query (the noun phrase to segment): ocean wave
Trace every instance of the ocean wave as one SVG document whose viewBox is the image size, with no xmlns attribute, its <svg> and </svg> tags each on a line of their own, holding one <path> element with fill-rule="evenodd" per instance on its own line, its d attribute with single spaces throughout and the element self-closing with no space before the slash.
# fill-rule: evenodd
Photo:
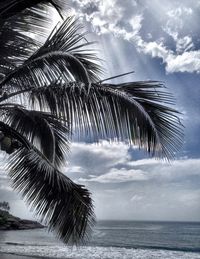
<svg viewBox="0 0 200 259">
<path fill-rule="evenodd" d="M 31 244 L 28 242 L 21 243 L 17 242 L 1 242 L 0 245 L 16 246 L 49 246 L 47 247 L 51 246 L 47 243 L 46 245 L 44 243 L 41 245 L 37 243 L 31 243 Z"/>
<path fill-rule="evenodd" d="M 26 246 L 17 244 L 19 245 L 6 245 L 0 247 L 0 252 L 21 255 L 41 257 L 52 258 L 85 259 L 145 259 L 155 259 L 159 258 L 166 259 L 200 259 L 200 253 L 196 253 L 176 251 L 148 249 L 132 249 L 113 247 L 91 247 L 93 246 L 74 248 L 62 245 L 56 246 L 38 246 L 28 245 Z"/>
<path fill-rule="evenodd" d="M 124 227 L 117 226 L 109 227 L 111 226 L 107 227 L 101 227 L 101 226 L 96 229 L 98 230 L 110 230 L 108 231 L 113 230 L 135 230 L 133 231 L 138 230 L 142 231 L 140 230 L 149 231 L 154 231 L 163 229 L 163 226 L 151 226 L 145 227 L 147 226 L 143 227 L 134 227 L 136 226 L 132 227 L 128 226 L 126 227 L 122 226 Z"/>
</svg>

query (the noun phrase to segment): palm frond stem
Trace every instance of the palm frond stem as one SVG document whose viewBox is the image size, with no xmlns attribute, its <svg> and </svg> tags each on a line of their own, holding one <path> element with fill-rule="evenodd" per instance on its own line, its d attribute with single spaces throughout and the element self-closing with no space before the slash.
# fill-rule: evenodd
<svg viewBox="0 0 200 259">
<path fill-rule="evenodd" d="M 135 73 L 135 71 L 131 71 L 126 73 L 121 74 L 111 77 L 101 80 L 96 83 L 101 84 L 106 81 L 114 79 L 128 75 Z"/>
</svg>

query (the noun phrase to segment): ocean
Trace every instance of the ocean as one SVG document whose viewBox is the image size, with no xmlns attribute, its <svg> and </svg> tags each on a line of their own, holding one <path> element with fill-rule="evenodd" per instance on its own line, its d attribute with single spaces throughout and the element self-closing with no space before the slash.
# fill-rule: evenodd
<svg viewBox="0 0 200 259">
<path fill-rule="evenodd" d="M 50 233 L 45 229 L 14 231 L 0 231 L 0 253 L 8 253 L 17 255 L 36 256 L 50 258 L 92 259 L 149 259 L 153 258 L 168 259 L 200 259 L 200 223 L 174 222 L 149 222 L 127 221 L 99 221 L 96 226 L 91 240 L 86 246 L 78 247 L 78 248 L 66 246 L 59 241 Z"/>
</svg>

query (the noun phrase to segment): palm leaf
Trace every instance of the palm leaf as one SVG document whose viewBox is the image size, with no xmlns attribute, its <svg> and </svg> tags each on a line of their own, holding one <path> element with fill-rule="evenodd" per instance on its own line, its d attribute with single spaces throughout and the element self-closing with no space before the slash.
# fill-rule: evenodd
<svg viewBox="0 0 200 259">
<path fill-rule="evenodd" d="M 173 103 L 174 99 L 171 95 L 163 91 L 156 90 L 164 86 L 158 82 L 151 81 L 149 82 L 132 82 L 124 84 L 114 85 L 96 85 L 103 99 L 109 98 L 107 111 L 112 115 L 109 116 L 113 117 L 111 124 L 117 125 L 113 128 L 117 128 L 120 135 L 124 136 L 128 135 L 132 143 L 144 148 L 149 153 L 154 156 L 162 156 L 169 159 L 173 158 L 176 152 L 178 151 L 182 144 L 183 130 L 182 132 L 183 127 L 178 117 L 178 112 L 165 104 Z"/>
<path fill-rule="evenodd" d="M 58 110 L 61 117 L 70 122 L 70 131 L 77 130 L 79 136 L 88 135 L 94 140 L 109 138 L 124 141 L 128 140 L 130 143 L 145 149 L 150 155 L 163 156 L 169 158 L 173 157 L 175 152 L 180 148 L 182 141 L 182 126 L 178 117 L 177 111 L 165 105 L 173 102 L 172 96 L 164 91 L 158 90 L 164 86 L 158 82 L 152 81 L 147 82 L 133 82 L 115 85 L 111 84 L 91 84 L 89 94 L 87 91 L 87 85 L 85 88 L 84 84 L 70 83 L 66 84 L 59 82 L 53 85 L 46 87 L 39 88 L 29 92 L 30 103 L 35 107 L 40 107 L 41 111 L 44 107 L 48 107 L 51 112 L 58 115 Z"/>
<path fill-rule="evenodd" d="M 83 34 L 78 34 L 79 27 L 72 18 L 68 18 L 60 27 L 57 31 L 56 28 L 49 37 L 44 45 L 40 48 L 27 60 L 23 64 L 12 71 L 4 78 L 0 84 L 0 87 L 5 89 L 8 93 L 16 89 L 21 90 L 39 86 L 47 85 L 53 81 L 61 78 L 65 81 L 75 81 L 87 83 L 92 80 L 96 81 L 99 79 L 97 74 L 101 71 L 100 67 L 93 61 L 95 58 L 94 54 L 90 53 L 88 54 L 82 53 L 81 48 L 91 44 L 89 43 L 79 43 L 83 38 Z"/>
<path fill-rule="evenodd" d="M 8 136 L 19 141 L 24 147 L 28 148 L 32 147 L 31 146 L 28 140 L 24 137 L 18 132 L 14 129 L 5 123 L 1 121 L 0 122 L 0 131 L 6 136 Z"/>
<path fill-rule="evenodd" d="M 30 59 L 34 59 L 44 54 L 56 51 L 61 51 L 69 53 L 77 59 L 81 63 L 82 63 L 86 70 L 91 81 L 94 82 L 99 80 L 99 75 L 102 71 L 101 67 L 95 62 L 100 61 L 100 59 L 95 55 L 94 51 L 86 48 L 91 45 L 95 42 L 88 42 L 85 37 L 86 33 L 85 32 L 81 33 L 82 25 L 78 24 L 74 17 L 68 17 L 60 26 L 56 26 L 50 35 L 47 39 L 45 43 Z"/>
<path fill-rule="evenodd" d="M 0 80 L 2 81 L 6 76 L 23 64 L 26 59 L 38 48 L 38 44 L 39 44 L 37 41 L 32 39 L 26 35 L 23 35 L 19 32 L 11 29 L 7 26 L 4 26 L 0 33 L 1 37 L 0 38 L 0 47 L 1 45 L 0 52 L 1 57 L 0 62 Z"/>
<path fill-rule="evenodd" d="M 0 53 L 1 57 L 0 64 L 2 77 L 4 77 L 13 70 L 20 65 L 32 55 L 43 43 L 49 35 L 50 31 L 52 27 L 52 15 L 51 11 L 49 7 L 54 3 L 54 7 L 59 5 L 64 11 L 64 2 L 58 0 L 58 4 L 57 1 L 45 1 L 38 0 L 32 1 L 22 1 L 11 0 L 6 1 L 2 0 L 0 8 L 0 47 L 1 45 Z M 20 9 L 27 9 L 22 12 L 20 12 Z M 8 19 L 4 20 L 3 17 Z M 12 8 L 13 12 L 10 12 Z M 47 3 L 51 2 L 51 4 Z M 4 78 L 0 78 L 0 80 Z"/>
<path fill-rule="evenodd" d="M 58 12 L 58 13 L 62 16 L 64 9 L 65 7 L 66 9 L 66 1 L 64 0 L 28 0 L 30 1 L 24 0 L 1 0 L 0 13 L 0 18 L 1 20 L 5 20 L 19 14 L 26 9 L 29 9 L 40 3 L 45 4 L 51 4 Z"/>
<path fill-rule="evenodd" d="M 177 111 L 165 105 L 165 103 L 170 104 L 174 101 L 172 96 L 165 91 L 158 90 L 164 86 L 159 82 L 154 81 L 144 82 L 131 82 L 124 84 L 112 85 L 114 84 L 91 84 L 89 94 L 87 85 L 80 83 L 64 83 L 60 81 L 48 86 L 35 89 L 30 89 L 26 94 L 30 99 L 29 103 L 32 104 L 33 109 L 39 107 L 41 111 L 46 107 L 52 113 L 69 122 L 70 132 L 77 130 L 77 135 L 89 137 L 96 141 L 107 138 L 114 140 L 124 141 L 128 141 L 133 144 L 145 149 L 149 154 L 157 156 L 163 156 L 169 159 L 173 157 L 180 147 L 182 142 L 183 133 L 182 128 Z"/>
<path fill-rule="evenodd" d="M 37 146 L 48 160 L 52 163 L 57 167 L 63 165 L 64 161 L 69 150 L 69 143 L 67 137 L 69 133 L 68 127 L 63 125 L 62 121 L 53 115 L 45 112 L 39 112 L 35 111 L 27 110 L 21 107 L 11 106 L 6 105 L 0 107 L 0 111 L 1 117 L 5 123 L 28 139 L 31 143 Z"/>
<path fill-rule="evenodd" d="M 0 23 L 0 54 L 1 56 L 0 65 L 2 77 L 4 77 L 21 65 L 42 45 L 43 39 L 48 37 L 49 31 L 50 30 L 46 28 L 51 28 L 51 19 L 50 15 L 47 15 L 46 10 L 42 4 L 37 7 L 33 7 L 30 11 L 29 9 L 25 12 L 21 14 L 9 19 L 2 25 Z"/>
<path fill-rule="evenodd" d="M 13 187 L 19 192 L 31 207 L 35 209 L 35 213 L 39 216 L 43 223 L 47 224 L 50 230 L 56 232 L 58 237 L 67 243 L 78 244 L 86 241 L 89 236 L 92 227 L 94 223 L 94 215 L 92 201 L 90 197 L 90 193 L 82 186 L 74 183 L 67 177 L 55 168 L 43 154 L 35 147 L 22 135 L 4 122 L 0 122 L 0 130 L 5 134 L 19 141 L 24 146 L 13 153 L 9 158 L 8 163 L 9 175 L 13 183 Z"/>
<path fill-rule="evenodd" d="M 7 75 L 0 84 L 0 88 L 5 89 L 9 93 L 16 89 L 19 90 L 28 89 L 31 87 L 39 87 L 44 85 L 48 85 L 50 82 L 54 81 L 62 76 L 63 79 L 67 81 L 76 81 L 74 80 L 85 82 L 87 83 L 89 79 L 88 78 L 87 72 L 82 64 L 75 58 L 71 55 L 67 53 L 59 52 L 51 52 L 33 60 L 27 62 Z"/>
<path fill-rule="evenodd" d="M 9 168 L 10 172 L 9 175 L 12 180 L 14 189 L 20 192 L 30 206 L 34 208 L 37 214 L 45 224 L 48 224 L 50 230 L 56 232 L 58 237 L 67 243 L 77 244 L 87 239 L 94 223 L 94 218 L 92 202 L 89 192 L 82 186 L 74 183 L 68 178 L 52 166 L 38 151 L 31 149 L 22 149 L 14 153 L 9 161 Z"/>
</svg>

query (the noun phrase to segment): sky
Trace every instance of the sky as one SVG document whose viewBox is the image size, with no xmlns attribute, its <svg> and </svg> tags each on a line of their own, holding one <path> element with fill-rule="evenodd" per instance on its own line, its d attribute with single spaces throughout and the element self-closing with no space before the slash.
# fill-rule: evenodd
<svg viewBox="0 0 200 259">
<path fill-rule="evenodd" d="M 134 70 L 135 74 L 119 80 L 133 81 L 142 80 L 156 80 L 164 82 L 169 91 L 173 94 L 176 100 L 176 109 L 180 111 L 185 134 L 183 147 L 176 155 L 175 160 L 170 163 L 147 157 L 142 151 L 138 152 L 136 147 L 131 147 L 123 143 L 109 143 L 103 140 L 99 144 L 74 141 L 71 145 L 71 151 L 68 158 L 69 163 L 63 169 L 64 173 L 78 183 L 84 184 L 91 191 L 95 206 L 95 211 L 98 219 L 143 220 L 165 220 L 188 221 L 200 221 L 200 140 L 199 136 L 200 124 L 200 103 L 199 99 L 200 93 L 200 0 L 155 0 L 149 1 L 123 0 L 96 0 L 92 1 L 86 0 L 70 0 L 69 4 L 72 9 L 72 14 L 77 15 L 87 28 L 90 33 L 89 38 L 98 41 L 97 47 L 100 57 L 105 60 L 102 64 L 106 72 L 103 77 L 104 78 Z M 17 194 L 13 192 L 3 167 L 6 156 L 2 152 L 0 170 L 0 199 L 10 201 L 12 212 L 20 217 L 31 218 L 32 215 Z"/>
</svg>

